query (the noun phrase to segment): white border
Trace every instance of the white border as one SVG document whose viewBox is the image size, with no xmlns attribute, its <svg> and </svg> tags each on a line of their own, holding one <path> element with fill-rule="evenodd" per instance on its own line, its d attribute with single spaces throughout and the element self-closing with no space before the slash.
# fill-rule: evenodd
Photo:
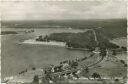
<svg viewBox="0 0 128 84">
<path fill-rule="evenodd" d="M 1 2 L 7 2 L 5 1 L 9 2 L 13 2 L 17 1 L 21 2 L 26 1 L 34 1 L 38 2 L 43 1 L 125 1 L 127 4 L 127 12 L 128 10 L 128 0 L 0 0 L 0 5 L 3 4 Z M 0 73 L 1 71 L 1 35 L 0 37 Z M 127 40 L 128 38 L 128 27 L 127 28 Z M 1 10 L 0 12 L 0 23 L 1 21 Z M 1 84 L 1 72 L 0 74 L 0 84 Z M 1 31 L 1 22 L 0 24 L 0 33 Z M 128 48 L 128 39 L 127 41 L 127 50 Z M 128 12 L 127 14 L 127 21 L 128 19 Z M 126 84 L 128 83 L 128 79 L 127 77 L 127 83 Z M 127 60 L 128 60 L 128 56 L 127 55 Z M 127 71 L 128 72 L 128 66 L 127 68 Z M 128 50 L 127 53 L 128 55 Z M 128 73 L 127 75 L 128 78 Z M 128 21 L 127 24 L 128 25 Z M 127 62 L 128 65 L 128 61 Z"/>
<path fill-rule="evenodd" d="M 128 0 L 0 0 L 1 1 L 10 1 L 8 2 L 13 1 L 38 1 L 36 2 L 41 1 L 124 1 L 128 2 Z"/>
</svg>

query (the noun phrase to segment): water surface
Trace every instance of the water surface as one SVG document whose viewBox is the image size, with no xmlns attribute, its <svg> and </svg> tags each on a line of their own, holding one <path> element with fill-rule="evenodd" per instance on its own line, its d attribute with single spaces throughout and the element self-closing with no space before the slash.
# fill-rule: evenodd
<svg viewBox="0 0 128 84">
<path fill-rule="evenodd" d="M 75 59 L 77 57 L 82 57 L 86 55 L 88 55 L 87 52 L 75 50 L 71 50 L 67 49 L 64 47 L 53 46 L 45 45 L 38 45 L 23 44 L 19 44 L 19 42 L 21 42 L 25 40 L 34 38 L 39 35 L 44 35 L 56 32 L 83 32 L 80 30 L 74 30 L 60 29 L 36 29 L 34 33 L 23 33 L 12 35 L 2 35 L 2 54 L 1 52 L 2 58 L 2 63 L 1 61 L 2 67 L 2 78 L 5 78 L 3 77 L 19 74 L 17 73 L 27 68 L 38 67 L 36 68 L 47 66 L 45 65 L 52 64 L 57 64 L 61 61 L 64 60 Z M 19 31 L 24 30 L 26 29 L 10 29 L 12 30 Z M 9 29 L 2 29 L 5 30 L 11 30 Z"/>
</svg>

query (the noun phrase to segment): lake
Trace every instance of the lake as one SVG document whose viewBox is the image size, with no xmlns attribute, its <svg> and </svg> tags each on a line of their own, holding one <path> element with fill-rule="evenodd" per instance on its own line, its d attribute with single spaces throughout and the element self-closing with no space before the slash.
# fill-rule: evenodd
<svg viewBox="0 0 128 84">
<path fill-rule="evenodd" d="M 39 35 L 44 35 L 52 33 L 54 33 L 59 32 L 57 33 L 64 32 L 72 32 L 76 33 L 79 32 L 83 32 L 83 30 L 82 30 L 76 29 L 58 29 L 60 28 L 54 29 L 56 28 L 52 29 L 49 28 L 45 29 L 33 29 L 36 31 L 32 33 L 23 33 L 23 32 L 19 34 L 6 35 L 2 35 L 2 41 L 1 39 L 2 47 L 1 60 L 2 58 L 1 63 L 2 68 L 1 73 L 2 71 L 2 78 L 13 75 L 16 75 L 21 71 L 27 68 L 30 69 L 33 67 L 37 67 L 38 68 L 46 66 L 50 64 L 55 64 L 55 65 L 59 64 L 60 61 L 65 60 L 74 59 L 78 57 L 79 58 L 80 58 L 86 55 L 87 56 L 89 55 L 88 52 L 76 50 L 71 50 L 67 49 L 64 47 L 53 46 L 47 45 L 42 45 L 36 44 L 38 45 L 22 44 L 18 44 L 25 40 L 34 38 Z M 20 31 L 29 30 L 27 29 L 21 29 L 10 28 L 6 29 L 1 29 L 4 31 L 11 30 Z M 84 30 L 85 32 L 86 31 L 88 30 Z"/>
</svg>

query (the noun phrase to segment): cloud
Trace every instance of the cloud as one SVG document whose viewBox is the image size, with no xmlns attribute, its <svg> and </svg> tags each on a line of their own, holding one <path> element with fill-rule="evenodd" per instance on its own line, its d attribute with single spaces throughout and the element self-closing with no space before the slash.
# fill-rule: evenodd
<svg viewBox="0 0 128 84">
<path fill-rule="evenodd" d="M 1 9 L 2 15 L 2 19 L 5 20 L 41 20 L 58 19 L 101 19 L 118 18 L 126 18 L 127 14 L 126 11 L 126 3 L 122 1 L 83 1 L 85 2 L 79 1 L 81 2 L 2 2 Z"/>
</svg>

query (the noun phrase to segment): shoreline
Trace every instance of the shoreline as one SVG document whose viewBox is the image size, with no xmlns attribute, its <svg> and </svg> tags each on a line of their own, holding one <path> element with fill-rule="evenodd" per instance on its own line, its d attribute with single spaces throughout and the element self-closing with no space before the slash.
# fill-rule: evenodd
<svg viewBox="0 0 128 84">
<path fill-rule="evenodd" d="M 78 48 L 68 47 L 66 46 L 67 49 L 73 50 L 77 50 L 86 51 L 91 51 L 88 49 L 82 48 Z"/>
<path fill-rule="evenodd" d="M 24 41 L 21 43 L 26 44 L 30 44 L 37 45 L 35 44 L 44 45 L 57 46 L 61 47 L 65 47 L 66 49 L 75 50 L 88 51 L 89 51 L 89 49 L 81 48 L 79 48 L 67 47 L 65 42 L 61 42 L 53 41 L 47 42 L 41 41 L 37 41 L 34 39 L 29 39 Z"/>
<path fill-rule="evenodd" d="M 26 44 L 36 44 L 47 45 L 51 45 L 56 46 L 65 47 L 66 45 L 66 43 L 62 42 L 51 41 L 49 42 L 37 41 L 34 39 L 28 39 L 30 40 L 25 40 L 25 41 L 21 43 Z"/>
</svg>

